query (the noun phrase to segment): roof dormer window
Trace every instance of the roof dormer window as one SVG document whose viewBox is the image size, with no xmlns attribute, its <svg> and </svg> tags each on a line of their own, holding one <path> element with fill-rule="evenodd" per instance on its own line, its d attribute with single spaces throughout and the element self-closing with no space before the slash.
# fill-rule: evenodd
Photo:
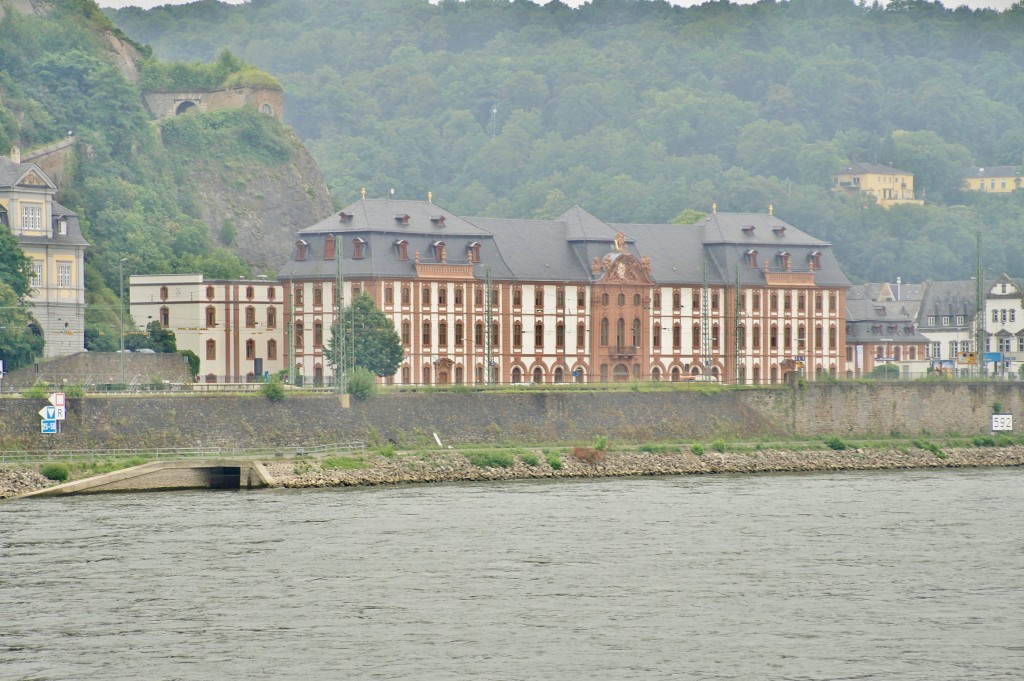
<svg viewBox="0 0 1024 681">
<path fill-rule="evenodd" d="M 445 219 L 446 219 L 444 215 L 437 215 L 435 216 L 431 216 L 430 221 L 436 226 L 441 227 L 445 227 Z"/>
<path fill-rule="evenodd" d="M 336 240 L 334 235 L 329 235 L 325 238 L 324 259 L 327 260 L 331 260 L 335 259 L 336 245 Z"/>
<path fill-rule="evenodd" d="M 353 215 L 342 211 L 338 213 L 339 217 L 339 221 L 343 223 L 347 223 L 352 221 Z"/>
<path fill-rule="evenodd" d="M 403 261 L 409 261 L 408 250 L 408 241 L 404 240 L 397 240 L 393 243 L 396 251 L 398 260 Z"/>
<path fill-rule="evenodd" d="M 362 239 L 357 237 L 352 240 L 353 248 L 353 259 L 364 259 L 364 253 L 366 242 Z"/>
<path fill-rule="evenodd" d="M 758 251 L 753 249 L 746 251 L 745 255 L 748 267 L 756 269 L 758 266 L 757 258 L 758 260 Z"/>
<path fill-rule="evenodd" d="M 445 243 L 442 241 L 437 241 L 432 244 L 432 248 L 434 252 L 434 256 L 436 261 L 442 262 L 446 262 L 446 254 Z"/>
<path fill-rule="evenodd" d="M 822 255 L 820 251 L 814 251 L 809 254 L 808 258 L 809 262 L 809 266 L 811 270 L 820 270 L 822 266 L 821 265 L 821 257 Z"/>
<path fill-rule="evenodd" d="M 468 261 L 471 263 L 480 262 L 480 254 L 481 244 L 478 242 L 473 242 L 468 245 L 467 250 Z"/>
<path fill-rule="evenodd" d="M 786 227 L 782 225 L 778 225 L 780 226 L 773 227 L 772 230 L 775 235 L 779 237 L 785 237 Z"/>
<path fill-rule="evenodd" d="M 742 232 L 747 236 L 753 236 L 755 232 L 755 226 L 750 225 L 742 227 Z"/>
<path fill-rule="evenodd" d="M 397 214 L 393 217 L 397 223 L 401 225 L 409 225 L 410 216 L 406 214 Z"/>
<path fill-rule="evenodd" d="M 308 257 L 309 243 L 301 239 L 296 242 L 296 248 L 295 257 L 296 261 L 306 261 Z"/>
<path fill-rule="evenodd" d="M 791 269 L 790 253 L 785 251 L 778 252 L 777 259 L 781 268 L 786 271 L 790 271 Z"/>
</svg>

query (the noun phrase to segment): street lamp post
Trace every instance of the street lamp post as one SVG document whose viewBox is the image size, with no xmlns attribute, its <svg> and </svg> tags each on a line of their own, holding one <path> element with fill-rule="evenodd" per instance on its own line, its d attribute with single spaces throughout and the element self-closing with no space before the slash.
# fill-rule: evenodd
<svg viewBox="0 0 1024 681">
<path fill-rule="evenodd" d="M 125 351 L 124 328 L 124 308 L 123 299 L 124 295 L 123 282 L 123 265 L 127 258 L 121 258 L 119 261 L 119 324 L 120 350 L 119 354 L 120 360 L 121 384 L 124 385 L 125 381 L 125 370 L 124 357 Z"/>
</svg>

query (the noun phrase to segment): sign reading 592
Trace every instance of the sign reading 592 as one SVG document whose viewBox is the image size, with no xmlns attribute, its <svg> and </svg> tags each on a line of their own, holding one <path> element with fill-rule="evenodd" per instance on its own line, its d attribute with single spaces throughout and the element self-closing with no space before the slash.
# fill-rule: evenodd
<svg viewBox="0 0 1024 681">
<path fill-rule="evenodd" d="M 1013 416 L 1009 414 L 992 414 L 991 429 L 994 431 L 1013 431 Z"/>
</svg>

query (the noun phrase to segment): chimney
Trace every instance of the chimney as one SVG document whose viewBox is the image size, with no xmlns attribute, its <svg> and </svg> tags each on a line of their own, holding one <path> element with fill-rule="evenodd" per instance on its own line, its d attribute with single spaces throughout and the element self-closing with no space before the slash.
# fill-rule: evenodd
<svg viewBox="0 0 1024 681">
<path fill-rule="evenodd" d="M 21 159 L 20 148 L 17 146 L 12 146 L 10 154 L 10 159 L 13 163 L 17 164 L 21 164 Z"/>
</svg>

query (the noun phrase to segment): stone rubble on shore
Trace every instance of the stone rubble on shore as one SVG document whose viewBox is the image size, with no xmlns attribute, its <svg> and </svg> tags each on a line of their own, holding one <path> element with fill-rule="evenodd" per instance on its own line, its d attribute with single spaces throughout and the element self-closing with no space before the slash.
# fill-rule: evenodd
<svg viewBox="0 0 1024 681">
<path fill-rule="evenodd" d="M 482 468 L 474 465 L 456 450 L 416 453 L 401 453 L 388 457 L 370 454 L 365 456 L 367 467 L 355 469 L 323 469 L 316 458 L 280 459 L 265 462 L 265 468 L 278 486 L 289 488 L 309 488 L 394 485 L 451 482 L 557 478 L 583 478 L 738 473 L 798 472 L 1001 466 L 1024 466 L 1024 446 L 1015 445 L 1010 447 L 953 449 L 943 451 L 943 457 L 922 449 L 852 449 L 844 451 L 820 450 L 791 451 L 779 450 L 762 450 L 746 453 L 707 452 L 699 456 L 687 450 L 668 453 L 624 452 L 601 452 L 588 463 L 567 452 L 561 456 L 561 469 L 553 469 L 539 450 L 530 449 L 539 463 L 530 466 L 517 457 L 514 465 L 507 468 Z M 0 499 L 11 498 L 55 484 L 31 468 L 0 468 Z"/>
<path fill-rule="evenodd" d="M 33 469 L 23 468 L 0 468 L 0 500 L 13 497 L 50 486 L 54 483 Z"/>
<path fill-rule="evenodd" d="M 904 452 L 899 450 L 797 451 L 766 450 L 749 453 L 707 453 L 701 456 L 686 452 L 653 454 L 641 452 L 607 452 L 595 463 L 584 463 L 567 454 L 562 457 L 562 468 L 554 471 L 541 455 L 537 466 L 530 466 L 519 460 L 510 468 L 482 468 L 475 466 L 456 452 L 438 452 L 425 455 L 397 455 L 391 458 L 369 457 L 367 469 L 324 470 L 310 462 L 280 461 L 266 464 L 268 471 L 279 485 L 290 488 L 389 485 L 424 483 L 525 479 L 648 476 L 692 474 L 786 472 L 812 472 L 953 467 L 1002 466 L 1024 466 L 1024 446 L 1004 448 L 949 450 L 942 459 L 931 452 L 915 449 Z"/>
</svg>

